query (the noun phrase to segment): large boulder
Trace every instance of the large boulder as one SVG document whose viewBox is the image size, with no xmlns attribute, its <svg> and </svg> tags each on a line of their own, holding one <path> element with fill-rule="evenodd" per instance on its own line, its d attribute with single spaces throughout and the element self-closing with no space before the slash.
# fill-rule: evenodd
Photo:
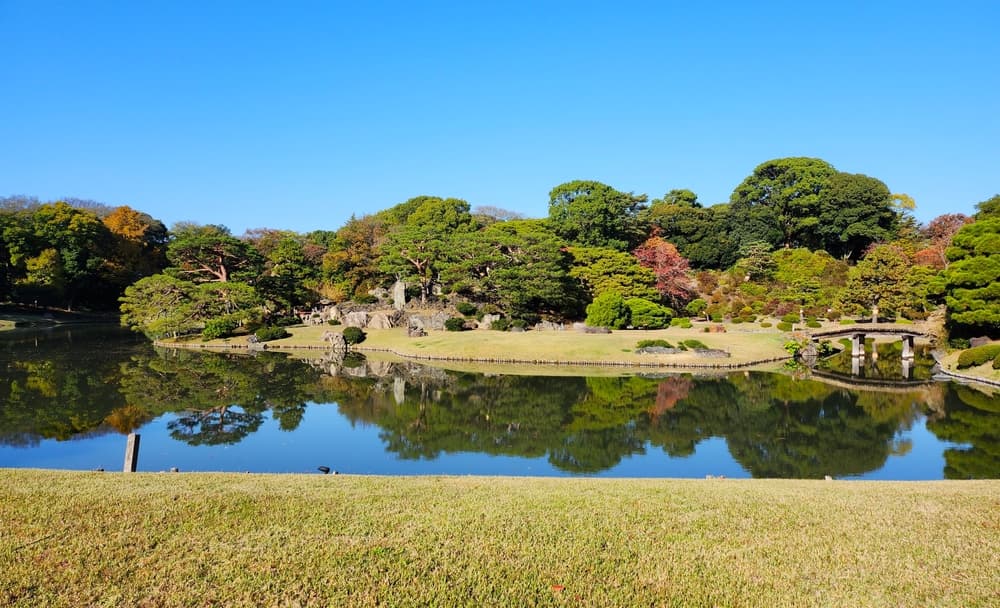
<svg viewBox="0 0 1000 608">
<path fill-rule="evenodd" d="M 484 314 L 482 318 L 479 322 L 479 328 L 484 329 L 491 329 L 493 323 L 501 319 L 502 316 L 498 314 Z"/>
<path fill-rule="evenodd" d="M 375 329 L 389 329 L 396 326 L 394 316 L 384 312 L 375 312 L 369 317 L 367 327 Z"/>
<path fill-rule="evenodd" d="M 368 326 L 369 318 L 369 314 L 365 311 L 354 311 L 344 315 L 342 319 L 342 325 L 349 326 L 364 328 Z"/>
<path fill-rule="evenodd" d="M 341 333 L 330 331 L 325 331 L 322 336 L 322 340 L 325 342 L 329 342 L 332 350 L 339 352 L 345 352 L 347 349 L 347 344 L 345 339 Z"/>
</svg>

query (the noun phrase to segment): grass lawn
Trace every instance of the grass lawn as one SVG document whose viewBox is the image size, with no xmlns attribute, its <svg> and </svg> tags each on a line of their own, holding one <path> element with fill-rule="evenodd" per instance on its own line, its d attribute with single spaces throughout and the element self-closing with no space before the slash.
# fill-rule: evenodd
<svg viewBox="0 0 1000 608">
<path fill-rule="evenodd" d="M 426 337 L 409 338 L 404 328 L 382 329 L 366 329 L 367 339 L 355 348 L 362 351 L 387 351 L 403 357 L 430 359 L 551 364 L 660 365 L 703 367 L 727 367 L 786 358 L 789 354 L 782 348 L 791 335 L 774 330 L 762 330 L 746 324 L 739 329 L 730 328 L 726 333 L 704 333 L 697 327 L 690 329 L 673 328 L 653 331 L 638 330 L 616 331 L 609 334 L 589 334 L 573 331 L 535 331 L 520 333 L 479 330 L 460 332 L 430 331 Z M 726 351 L 731 355 L 726 358 L 705 357 L 692 351 L 668 355 L 641 355 L 634 352 L 638 341 L 645 339 L 663 339 L 675 345 L 682 340 L 699 340 L 707 347 Z M 343 327 L 317 326 L 288 328 L 291 337 L 266 343 L 269 348 L 322 348 L 324 344 L 321 337 L 325 331 L 341 331 Z M 246 346 L 246 337 L 218 340 L 205 343 L 197 339 L 189 344 L 201 346 Z"/>
<path fill-rule="evenodd" d="M 1000 482 L 845 482 L 758 480 L 638 480 L 436 477 L 279 476 L 228 474 L 136 474 L 57 472 L 0 469 L 0 604 L 15 606 L 194 606 L 239 605 L 300 606 L 995 606 L 1000 598 Z"/>
</svg>

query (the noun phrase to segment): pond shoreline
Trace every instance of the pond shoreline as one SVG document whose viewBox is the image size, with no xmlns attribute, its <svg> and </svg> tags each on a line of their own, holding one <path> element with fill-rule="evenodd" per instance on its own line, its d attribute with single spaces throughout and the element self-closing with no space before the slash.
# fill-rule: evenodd
<svg viewBox="0 0 1000 608">
<path fill-rule="evenodd" d="M 390 348 L 353 345 L 348 350 L 357 352 L 388 353 L 406 360 L 421 361 L 438 361 L 443 362 L 555 366 L 650 368 L 738 370 L 771 363 L 776 363 L 793 359 L 790 355 L 752 360 L 729 364 L 721 364 L 673 363 L 665 361 L 588 360 L 523 358 L 509 357 L 457 357 L 437 355 L 419 355 L 402 352 Z M 180 348 L 190 350 L 228 351 L 237 350 L 249 352 L 260 351 L 330 351 L 330 346 L 286 345 L 269 345 L 265 343 L 254 346 L 236 343 L 222 344 L 171 342 L 156 340 L 154 346 L 166 348 Z"/>
</svg>

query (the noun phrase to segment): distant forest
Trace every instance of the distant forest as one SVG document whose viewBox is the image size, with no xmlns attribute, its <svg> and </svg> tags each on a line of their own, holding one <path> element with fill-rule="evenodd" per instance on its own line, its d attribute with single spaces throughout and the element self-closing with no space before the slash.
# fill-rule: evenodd
<svg viewBox="0 0 1000 608">
<path fill-rule="evenodd" d="M 297 311 L 328 303 L 371 304 L 399 279 L 407 283 L 410 299 L 426 305 L 462 305 L 527 326 L 540 320 L 580 320 L 607 327 L 664 327 L 690 316 L 750 323 L 791 314 L 830 319 L 874 314 L 891 319 L 920 319 L 944 305 L 952 335 L 1000 335 L 1000 194 L 978 204 L 974 216 L 947 213 L 921 226 L 912 215 L 914 201 L 871 176 L 841 172 L 820 158 L 779 158 L 762 163 L 734 189 L 728 203 L 704 207 L 691 190 L 675 189 L 653 200 L 594 181 L 573 181 L 556 186 L 549 194 L 549 216 L 533 220 L 497 207 L 473 207 L 462 199 L 420 195 L 368 216 L 351 217 L 341 228 L 304 233 L 262 227 L 234 237 L 225 226 L 179 223 L 169 228 L 143 211 L 75 199 L 47 202 L 19 195 L 0 200 L 0 302 L 75 310 L 120 311 L 124 323 L 152 337 L 196 333 L 217 338 L 250 328 L 291 323 Z"/>
</svg>

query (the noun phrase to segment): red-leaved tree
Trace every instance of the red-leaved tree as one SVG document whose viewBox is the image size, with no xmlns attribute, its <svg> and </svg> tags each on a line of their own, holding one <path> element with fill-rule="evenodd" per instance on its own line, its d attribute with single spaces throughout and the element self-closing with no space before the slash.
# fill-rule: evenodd
<svg viewBox="0 0 1000 608">
<path fill-rule="evenodd" d="M 678 309 L 693 298 L 696 294 L 696 288 L 694 280 L 689 276 L 689 261 L 680 254 L 675 246 L 662 238 L 654 236 L 648 239 L 633 252 L 641 265 L 652 270 L 656 278 L 656 288 L 662 296 L 673 308 Z"/>
</svg>

